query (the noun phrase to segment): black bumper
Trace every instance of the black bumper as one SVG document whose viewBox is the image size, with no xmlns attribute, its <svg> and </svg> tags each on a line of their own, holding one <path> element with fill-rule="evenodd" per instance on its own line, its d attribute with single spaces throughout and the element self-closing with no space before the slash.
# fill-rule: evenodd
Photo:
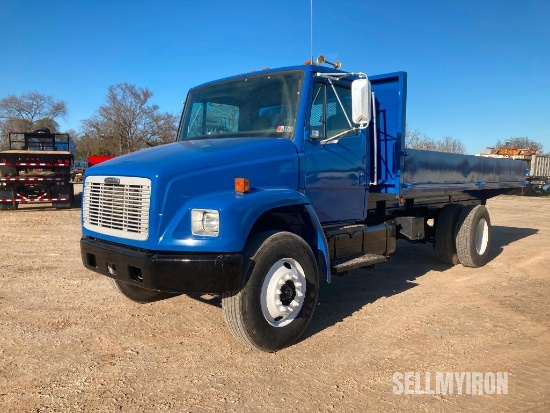
<svg viewBox="0 0 550 413">
<path fill-rule="evenodd" d="M 139 250 L 95 239 L 83 237 L 81 241 L 81 254 L 83 263 L 86 268 L 112 278 L 130 283 L 147 289 L 180 293 L 220 293 L 238 290 L 241 285 L 242 270 L 243 262 L 242 255 L 237 253 L 222 253 L 218 254 L 204 253 L 178 253 L 156 252 Z"/>
</svg>

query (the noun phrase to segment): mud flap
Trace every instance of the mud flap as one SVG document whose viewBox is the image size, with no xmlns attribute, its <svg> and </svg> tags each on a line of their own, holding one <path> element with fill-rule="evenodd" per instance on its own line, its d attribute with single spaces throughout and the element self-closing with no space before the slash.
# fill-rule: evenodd
<svg viewBox="0 0 550 413">
<path fill-rule="evenodd" d="M 15 191 L 6 189 L 2 189 L 4 190 L 0 190 L 0 210 L 18 209 L 18 204 L 16 201 L 15 195 Z M 10 200 L 8 201 L 1 201 L 3 200 Z"/>
</svg>

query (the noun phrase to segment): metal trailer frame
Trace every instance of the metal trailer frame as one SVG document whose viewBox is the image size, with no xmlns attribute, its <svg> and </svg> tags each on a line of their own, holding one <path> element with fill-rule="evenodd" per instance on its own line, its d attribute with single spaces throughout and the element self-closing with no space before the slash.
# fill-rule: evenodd
<svg viewBox="0 0 550 413">
<path fill-rule="evenodd" d="M 12 132 L 8 133 L 10 150 L 0 151 L 0 209 L 17 209 L 20 204 L 33 203 L 50 203 L 57 208 L 70 208 L 74 199 L 74 188 L 70 181 L 73 156 L 71 151 L 74 147 L 68 134 L 52 133 L 44 131 L 34 132 Z"/>
</svg>

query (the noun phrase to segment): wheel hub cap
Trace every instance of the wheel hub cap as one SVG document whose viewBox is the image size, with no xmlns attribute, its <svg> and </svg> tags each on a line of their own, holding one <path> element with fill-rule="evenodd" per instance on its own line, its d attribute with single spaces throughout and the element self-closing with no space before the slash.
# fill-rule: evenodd
<svg viewBox="0 0 550 413">
<path fill-rule="evenodd" d="M 300 265 L 296 260 L 289 258 L 285 258 L 279 260 L 272 265 L 266 276 L 262 287 L 261 296 L 261 302 L 262 312 L 267 322 L 275 327 L 282 327 L 292 322 L 298 315 L 303 305 L 306 289 L 306 280 L 304 272 Z"/>
<path fill-rule="evenodd" d="M 487 249 L 489 237 L 489 229 L 486 219 L 481 219 L 477 225 L 475 238 L 476 250 L 479 255 L 483 255 Z"/>
</svg>

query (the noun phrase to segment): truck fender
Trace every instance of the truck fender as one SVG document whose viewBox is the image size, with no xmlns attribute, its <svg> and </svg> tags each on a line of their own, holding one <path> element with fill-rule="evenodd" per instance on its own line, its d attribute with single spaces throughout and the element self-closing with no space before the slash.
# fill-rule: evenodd
<svg viewBox="0 0 550 413">
<path fill-rule="evenodd" d="M 274 190 L 273 189 L 246 194 L 248 206 L 245 213 L 241 216 L 243 220 L 241 224 L 242 234 L 246 234 L 246 238 L 243 237 L 241 250 L 243 249 L 250 233 L 257 222 L 263 215 L 279 208 L 299 205 L 302 207 L 309 218 L 311 226 L 314 230 L 315 235 L 314 239 L 306 239 L 312 249 L 317 262 L 320 277 L 324 277 L 329 284 L 331 279 L 328 244 L 318 217 L 308 198 L 300 192 L 288 189 Z M 244 206 L 240 204 L 237 209 L 240 210 Z"/>
<path fill-rule="evenodd" d="M 182 250 L 192 250 L 196 252 L 241 252 L 255 223 L 263 214 L 278 208 L 300 205 L 304 208 L 315 231 L 316 238 L 311 246 L 318 262 L 319 272 L 321 276 L 325 275 L 327 282 L 330 282 L 330 271 L 328 245 L 318 218 L 307 197 L 300 192 L 290 189 L 270 189 L 256 189 L 244 194 L 239 194 L 232 191 L 217 192 L 190 198 L 181 207 L 160 237 L 159 245 L 179 245 Z M 218 237 L 191 236 L 191 209 L 209 209 L 219 211 L 220 219 L 220 232 Z"/>
<path fill-rule="evenodd" d="M 307 204 L 305 207 L 309 214 L 312 223 L 316 230 L 317 234 L 317 249 L 318 253 L 316 257 L 319 269 L 319 276 L 325 275 L 326 282 L 331 283 L 330 259 L 328 245 L 325 235 L 319 220 L 316 213 L 311 204 Z"/>
</svg>

